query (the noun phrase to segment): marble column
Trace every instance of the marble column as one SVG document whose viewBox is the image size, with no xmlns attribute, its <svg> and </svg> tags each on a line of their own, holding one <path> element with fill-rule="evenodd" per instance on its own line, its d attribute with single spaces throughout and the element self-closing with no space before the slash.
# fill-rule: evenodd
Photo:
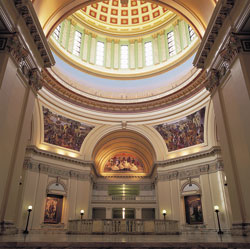
<svg viewBox="0 0 250 249">
<path fill-rule="evenodd" d="M 26 147 L 31 130 L 31 122 L 33 109 L 37 91 L 42 87 L 41 74 L 40 70 L 36 68 L 29 69 L 25 60 L 29 53 L 21 46 L 17 37 L 8 38 L 8 40 L 5 51 L 1 51 L 1 58 L 3 58 L 3 62 L 0 67 L 0 114 L 2 121 L 0 124 L 0 150 L 1 158 L 0 181 L 0 219 L 2 227 L 2 233 L 5 233 L 4 224 L 9 224 L 8 227 L 14 226 L 12 231 L 10 232 L 15 232 L 15 224 L 17 220 L 17 211 L 19 207 L 20 195 L 22 188 L 21 181 L 24 156 Z"/>
<path fill-rule="evenodd" d="M 234 232 L 245 235 L 250 233 L 250 200 L 248 191 L 250 188 L 250 152 L 250 135 L 249 131 L 250 123 L 250 73 L 249 66 L 250 53 L 245 52 L 240 46 L 240 42 L 235 41 L 235 37 L 232 37 L 228 45 L 220 54 L 223 60 L 222 67 L 217 69 L 211 69 L 206 87 L 211 92 L 211 96 L 214 106 L 218 135 L 219 136 L 228 184 L 228 188 L 232 210 L 232 227 Z"/>
</svg>

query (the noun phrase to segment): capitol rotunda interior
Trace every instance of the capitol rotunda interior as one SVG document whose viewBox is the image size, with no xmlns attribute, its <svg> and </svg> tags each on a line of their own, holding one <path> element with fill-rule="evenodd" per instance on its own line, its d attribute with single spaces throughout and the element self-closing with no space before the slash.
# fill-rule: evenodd
<svg viewBox="0 0 250 249">
<path fill-rule="evenodd" d="M 106 235 L 119 236 L 180 236 L 189 235 L 193 236 L 214 235 L 249 237 L 250 229 L 250 131 L 250 72 L 249 68 L 250 52 L 250 0 L 244 0 L 0 0 L 0 225 L 0 248 L 4 248 L 2 242 L 6 236 L 33 236 L 55 234 L 62 236 L 98 236 Z"/>
</svg>

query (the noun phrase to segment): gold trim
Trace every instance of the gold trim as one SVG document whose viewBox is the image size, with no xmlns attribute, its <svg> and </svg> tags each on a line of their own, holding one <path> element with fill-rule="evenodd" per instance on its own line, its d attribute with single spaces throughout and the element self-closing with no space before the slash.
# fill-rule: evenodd
<svg viewBox="0 0 250 249">
<path fill-rule="evenodd" d="M 47 70 L 43 70 L 42 74 L 44 82 L 44 87 L 54 94 L 68 102 L 79 106 L 97 111 L 100 111 L 116 113 L 131 113 L 149 111 L 165 108 L 168 106 L 174 105 L 185 100 L 186 99 L 191 97 L 203 89 L 206 83 L 207 79 L 207 75 L 205 70 L 201 71 L 197 77 L 187 85 L 178 91 L 164 97 L 153 100 L 136 103 L 135 102 L 129 103 L 113 103 L 106 101 L 100 101 L 93 98 L 89 98 L 74 92 L 62 85 L 54 78 L 50 74 Z"/>
</svg>

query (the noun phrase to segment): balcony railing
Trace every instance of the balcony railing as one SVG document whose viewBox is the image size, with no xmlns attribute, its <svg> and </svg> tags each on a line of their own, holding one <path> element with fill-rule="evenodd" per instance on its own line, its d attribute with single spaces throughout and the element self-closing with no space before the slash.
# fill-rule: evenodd
<svg viewBox="0 0 250 249">
<path fill-rule="evenodd" d="M 110 196 L 101 196 L 95 195 L 93 196 L 92 197 L 92 201 L 136 201 L 156 201 L 156 197 L 154 196 L 114 196 L 116 195 Z"/>
<path fill-rule="evenodd" d="M 73 234 L 180 234 L 179 226 L 179 222 L 174 220 L 151 220 L 129 219 L 114 219 L 94 220 L 90 219 L 86 220 L 70 220 L 69 222 L 68 233 Z"/>
</svg>

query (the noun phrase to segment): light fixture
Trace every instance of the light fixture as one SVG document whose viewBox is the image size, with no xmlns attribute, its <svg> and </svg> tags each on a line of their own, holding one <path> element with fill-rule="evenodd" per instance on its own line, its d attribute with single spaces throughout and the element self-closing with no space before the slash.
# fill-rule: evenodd
<svg viewBox="0 0 250 249">
<path fill-rule="evenodd" d="M 125 219 L 125 208 L 122 208 L 122 219 Z"/>
<path fill-rule="evenodd" d="M 219 229 L 218 234 L 223 234 L 223 231 L 221 229 L 219 217 L 219 206 L 215 205 L 214 208 L 215 211 L 217 216 L 218 226 Z"/>
<path fill-rule="evenodd" d="M 32 207 L 33 206 L 29 205 L 27 210 L 28 212 L 28 214 L 26 226 L 25 230 L 23 232 L 24 234 L 28 234 L 29 233 L 28 228 L 29 221 L 30 215 L 31 210 L 32 212 Z"/>
<path fill-rule="evenodd" d="M 82 220 L 84 214 L 84 210 L 82 210 L 80 211 L 81 219 Z"/>
<path fill-rule="evenodd" d="M 164 219 L 165 221 L 166 213 L 167 213 L 165 209 L 162 211 L 163 217 L 164 215 Z"/>
</svg>

